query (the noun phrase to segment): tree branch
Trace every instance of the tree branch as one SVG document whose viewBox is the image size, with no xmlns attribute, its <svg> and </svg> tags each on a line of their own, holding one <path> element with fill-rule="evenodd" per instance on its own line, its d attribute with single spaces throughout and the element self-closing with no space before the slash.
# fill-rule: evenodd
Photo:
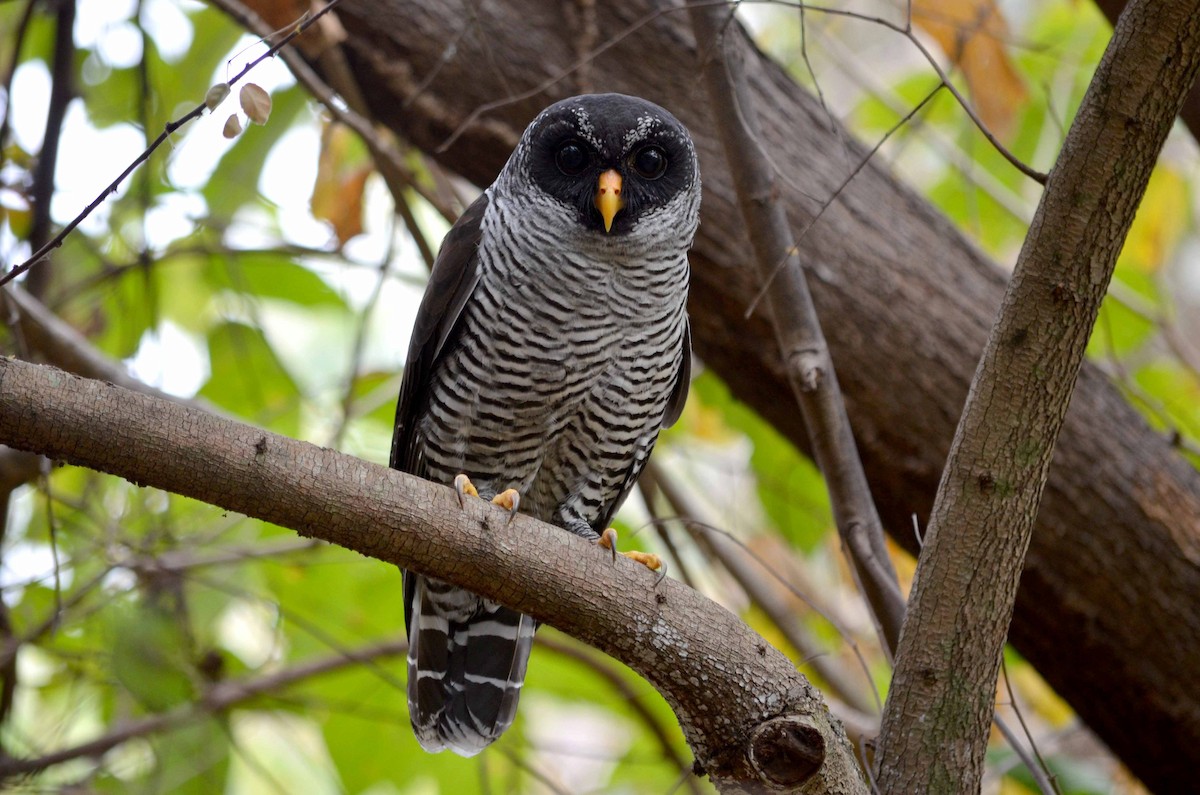
<svg viewBox="0 0 1200 795">
<path fill-rule="evenodd" d="M 764 287 L 768 309 L 788 379 L 810 433 L 814 457 L 825 478 L 838 531 L 880 631 L 883 646 L 890 654 L 896 646 L 906 606 L 886 546 L 883 529 L 861 464 L 829 350 L 807 286 L 784 207 L 779 201 L 775 177 L 764 151 L 754 100 L 745 72 L 745 64 L 736 47 L 726 48 L 725 30 L 732 21 L 733 8 L 708 5 L 692 5 L 689 12 L 704 61 L 701 66 L 717 122 L 716 127 L 729 162 L 741 210 Z M 777 265 L 784 264 L 776 277 Z"/>
<path fill-rule="evenodd" d="M 1026 553 L 1054 451 L 1090 335 L 1120 250 L 1163 144 L 1200 66 L 1200 0 L 1133 1 L 1123 14 L 1064 143 L 1023 248 L 972 385 L 939 488 L 916 575 L 879 740 L 879 785 L 882 793 L 976 791 L 980 785 L 1001 654 Z"/>
<path fill-rule="evenodd" d="M 461 510 L 454 491 L 401 473 L 181 405 L 13 359 L 0 359 L 0 443 L 115 474 L 137 483 L 197 498 L 462 586 L 538 618 L 618 658 L 655 685 L 675 711 L 699 765 L 724 790 L 761 789 L 766 782 L 796 786 L 805 781 L 817 792 L 863 792 L 863 785 L 848 742 L 814 690 L 783 655 L 773 649 L 732 614 L 683 585 L 667 579 L 655 588 L 653 574 L 622 558 L 618 565 L 584 540 L 523 515 L 515 518 L 483 501 L 469 501 Z"/>
<path fill-rule="evenodd" d="M 68 761 L 85 757 L 99 757 L 116 747 L 136 738 L 171 730 L 196 720 L 228 710 L 262 695 L 274 694 L 295 683 L 342 669 L 349 666 L 382 658 L 402 655 L 407 652 L 407 641 L 393 640 L 372 646 L 328 656 L 255 678 L 225 681 L 214 685 L 196 701 L 181 705 L 172 710 L 114 726 L 111 731 L 97 738 L 34 758 L 0 757 L 0 782 L 15 776 L 33 774 Z"/>
</svg>

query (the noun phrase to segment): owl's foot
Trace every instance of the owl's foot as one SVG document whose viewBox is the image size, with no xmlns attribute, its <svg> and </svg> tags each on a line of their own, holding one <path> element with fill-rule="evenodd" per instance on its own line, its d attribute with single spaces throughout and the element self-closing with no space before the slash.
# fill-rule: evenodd
<svg viewBox="0 0 1200 795">
<path fill-rule="evenodd" d="M 520 500 L 520 493 L 510 488 L 496 495 L 491 499 L 492 503 L 504 508 L 509 512 L 509 523 L 518 514 Z M 466 474 L 459 473 L 455 478 L 454 485 L 461 507 L 465 507 L 465 496 L 479 497 L 478 491 Z"/>
<path fill-rule="evenodd" d="M 619 554 L 645 566 L 659 575 L 655 582 L 656 586 L 666 575 L 666 567 L 659 555 L 638 551 L 626 551 Z M 617 532 L 614 528 L 610 527 L 605 529 L 596 543 L 603 548 L 611 551 L 615 563 L 617 552 Z"/>
</svg>

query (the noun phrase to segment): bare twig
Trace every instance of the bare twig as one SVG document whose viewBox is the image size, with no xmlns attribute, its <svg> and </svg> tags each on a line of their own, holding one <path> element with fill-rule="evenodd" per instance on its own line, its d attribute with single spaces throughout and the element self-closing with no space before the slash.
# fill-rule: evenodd
<svg viewBox="0 0 1200 795">
<path fill-rule="evenodd" d="M 202 102 L 187 114 L 167 124 L 161 134 L 132 162 L 82 211 L 50 240 L 25 261 L 0 276 L 0 286 L 8 283 L 43 260 L 49 252 L 58 247 L 73 230 L 111 195 L 115 192 L 124 179 L 149 158 L 174 132 L 202 115 L 208 106 Z M 238 82 L 262 61 L 274 55 L 311 26 L 315 21 L 338 5 L 341 0 L 332 0 L 315 13 L 308 16 L 297 24 L 282 38 L 261 55 L 250 62 L 227 82 L 230 86 Z"/>
<path fill-rule="evenodd" d="M 648 475 L 644 472 L 637 485 L 652 520 L 652 524 L 671 561 L 671 569 L 685 583 L 690 587 L 697 588 L 697 581 L 690 571 L 690 566 L 685 562 L 681 553 L 670 534 L 666 517 L 662 516 L 657 503 L 657 496 L 662 493 L 653 474 Z M 654 466 L 654 462 L 649 462 L 648 467 Z"/>
<path fill-rule="evenodd" d="M 119 724 L 106 734 L 90 741 L 34 758 L 0 757 L 0 781 L 19 775 L 28 775 L 74 759 L 99 757 L 110 750 L 132 739 L 171 730 L 203 718 L 226 711 L 260 696 L 274 693 L 299 682 L 356 664 L 402 655 L 407 652 L 407 640 L 393 640 L 304 663 L 265 676 L 222 682 L 214 685 L 197 700 L 164 713 Z"/>
<path fill-rule="evenodd" d="M 1040 184 L 1046 184 L 1048 175 L 1033 168 L 1025 163 L 1003 145 L 990 130 L 968 101 L 954 85 L 940 65 L 927 48 L 913 32 L 911 24 L 911 14 L 906 15 L 905 25 L 899 25 L 884 18 L 855 11 L 786 0 L 767 0 L 793 6 L 802 7 L 811 11 L 873 23 L 904 36 L 922 55 L 937 75 L 942 84 L 954 97 L 980 132 L 997 152 L 1022 173 Z"/>
<path fill-rule="evenodd" d="M 1002 656 L 1001 663 L 1001 677 L 1008 696 L 1010 706 L 1017 718 L 1025 737 L 1028 741 L 1032 757 L 1019 742 L 1013 731 L 996 715 L 996 723 L 1017 755 L 1025 765 L 1044 795 L 1061 795 L 1056 778 L 1047 765 L 1027 724 L 1015 694 L 1007 669 L 1007 665 Z"/>
<path fill-rule="evenodd" d="M 879 628 L 885 650 L 894 650 L 904 614 L 904 601 L 886 547 L 882 528 L 858 455 L 829 353 L 805 280 L 783 206 L 776 197 L 771 166 L 760 152 L 762 139 L 744 71 L 743 53 L 730 47 L 732 39 L 721 37 L 729 12 L 721 7 L 690 6 L 690 15 L 698 42 L 716 42 L 716 56 L 706 61 L 703 71 L 717 127 L 734 179 L 739 201 L 763 282 L 769 282 L 778 262 L 787 265 L 766 298 L 792 390 L 809 429 L 816 460 L 827 481 L 836 524 Z"/>
<path fill-rule="evenodd" d="M 664 754 L 681 771 L 690 772 L 691 764 L 680 755 L 675 746 L 675 739 L 678 735 L 677 727 L 666 727 L 642 701 L 638 694 L 629 686 L 612 664 L 596 653 L 574 641 L 545 632 L 537 636 L 536 644 L 557 654 L 574 660 L 583 665 L 605 681 L 621 696 L 622 700 L 642 721 L 658 742 Z M 699 794 L 700 790 L 694 775 L 687 775 L 685 782 L 691 792 Z"/>
<path fill-rule="evenodd" d="M 719 532 L 710 532 L 699 507 L 651 460 L 641 478 L 655 485 L 688 531 L 712 552 L 713 557 L 725 568 L 746 594 L 772 621 L 791 645 L 798 651 L 839 698 L 863 717 L 879 713 L 883 707 L 876 692 L 873 698 L 865 697 L 868 688 L 874 691 L 869 669 L 860 655 L 867 688 L 852 683 L 842 669 L 831 662 L 820 643 L 800 622 L 792 609 L 779 598 L 762 576 L 763 568 L 773 578 L 795 592 L 775 571 L 769 568 L 749 565 L 748 560 L 752 555 L 731 537 Z M 815 610 L 833 626 L 852 647 L 856 644 L 848 631 L 830 618 L 827 612 L 814 606 Z M 870 718 L 856 721 L 860 725 L 878 722 Z M 802 596 L 805 602 L 812 603 L 808 596 Z M 754 557 L 755 562 L 761 566 L 763 562 Z"/>
<path fill-rule="evenodd" d="M 944 86 L 939 84 L 883 135 L 876 143 L 860 160 L 850 172 L 826 199 L 821 202 L 816 213 L 809 218 L 784 253 L 766 275 L 758 292 L 747 306 L 744 315 L 747 319 L 752 315 L 760 302 L 769 292 L 776 277 L 791 265 L 799 250 L 799 245 L 823 215 L 832 205 L 893 134 L 910 122 L 937 94 Z"/>
<path fill-rule="evenodd" d="M 355 132 L 364 143 L 395 201 L 397 210 L 413 234 L 418 246 L 422 246 L 423 240 L 417 237 L 417 224 L 403 194 L 406 189 L 412 189 L 452 224 L 458 215 L 438 199 L 436 194 L 424 188 L 405 163 L 397 147 L 354 107 L 346 107 L 337 101 L 333 88 L 320 77 L 298 52 L 285 48 L 278 53 L 296 78 L 317 100 L 321 102 L 335 119 Z M 211 0 L 211 2 L 248 29 L 264 36 L 271 35 L 270 26 L 239 0 Z M 338 86 L 340 92 L 353 96 L 359 93 L 356 86 Z M 420 249 L 427 262 L 432 262 L 432 254 L 427 244 Z M 322 9 L 321 13 L 328 11 L 337 2 L 332 2 Z"/>
</svg>

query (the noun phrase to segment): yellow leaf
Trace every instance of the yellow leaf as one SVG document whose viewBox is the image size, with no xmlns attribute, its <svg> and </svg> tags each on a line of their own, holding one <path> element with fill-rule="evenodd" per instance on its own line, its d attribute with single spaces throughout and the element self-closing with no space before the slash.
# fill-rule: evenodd
<svg viewBox="0 0 1200 795">
<path fill-rule="evenodd" d="M 913 22 L 938 42 L 941 49 L 961 71 L 967 83 L 973 105 L 989 131 L 1003 139 L 1011 129 L 1017 111 L 1027 96 L 1027 92 L 1004 48 L 1004 42 L 1009 30 L 994 0 L 914 0 L 912 8 Z"/>
<path fill-rule="evenodd" d="M 1168 167 L 1160 165 L 1154 170 L 1121 254 L 1122 265 L 1132 266 L 1145 273 L 1156 273 L 1166 262 L 1185 229 L 1189 210 L 1187 187 L 1182 177 Z"/>
<path fill-rule="evenodd" d="M 373 169 L 371 162 L 364 155 L 353 132 L 339 124 L 327 124 L 322 133 L 322 144 L 319 158 L 317 175 L 311 199 L 311 209 L 314 216 L 330 223 L 339 242 L 343 244 L 363 231 L 363 193 L 366 181 Z"/>
</svg>

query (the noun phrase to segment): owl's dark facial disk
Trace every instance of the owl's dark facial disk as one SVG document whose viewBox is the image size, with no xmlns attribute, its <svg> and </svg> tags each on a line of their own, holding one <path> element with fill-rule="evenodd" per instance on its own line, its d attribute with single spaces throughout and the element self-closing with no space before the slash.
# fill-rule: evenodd
<svg viewBox="0 0 1200 795">
<path fill-rule="evenodd" d="M 528 165 L 532 179 L 545 193 L 574 209 L 579 222 L 589 230 L 614 235 L 627 234 L 641 218 L 693 186 L 696 180 L 696 161 L 689 134 L 679 121 L 665 109 L 642 99 L 618 94 L 577 96 L 548 107 L 527 133 L 529 149 Z"/>
</svg>

